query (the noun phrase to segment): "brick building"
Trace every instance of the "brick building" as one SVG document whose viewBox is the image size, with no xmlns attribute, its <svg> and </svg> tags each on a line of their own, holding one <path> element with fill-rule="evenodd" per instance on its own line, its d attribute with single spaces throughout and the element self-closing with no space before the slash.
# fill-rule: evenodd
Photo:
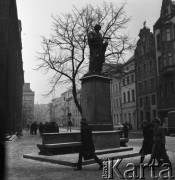
<svg viewBox="0 0 175 180">
<path fill-rule="evenodd" d="M 167 113 L 171 110 L 175 110 L 175 1 L 169 0 L 163 0 L 162 3 L 161 11 L 159 19 L 157 21 L 154 26 L 154 33 L 156 49 L 156 59 L 157 63 L 158 89 L 158 114 L 162 121 L 166 119 L 167 119 Z"/>
<path fill-rule="evenodd" d="M 137 104 L 138 124 L 139 129 L 141 124 L 142 120 L 146 120 L 151 121 L 154 116 L 156 116 L 157 112 L 157 100 L 156 79 L 156 64 L 155 49 L 153 33 L 149 31 L 151 30 L 150 29 L 146 27 L 144 22 L 144 27 L 140 30 L 139 35 L 139 39 L 137 42 L 137 46 L 135 52 L 135 59 L 136 79 L 136 91 L 137 101 L 136 106 Z"/>
<path fill-rule="evenodd" d="M 2 128 L 0 132 L 7 133 L 14 133 L 17 129 L 18 124 L 22 121 L 22 89 L 24 81 L 23 72 L 23 66 L 21 50 L 22 50 L 21 39 L 21 23 L 18 19 L 17 11 L 16 2 L 15 0 L 0 0 L 0 82 L 1 86 L 0 91 L 0 119 L 1 123 L 0 127 Z"/>
</svg>

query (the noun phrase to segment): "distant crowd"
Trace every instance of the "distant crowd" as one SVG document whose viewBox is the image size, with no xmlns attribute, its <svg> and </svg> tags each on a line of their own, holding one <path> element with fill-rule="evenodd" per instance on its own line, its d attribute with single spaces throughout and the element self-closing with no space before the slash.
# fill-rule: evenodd
<svg viewBox="0 0 175 180">
<path fill-rule="evenodd" d="M 40 134 L 44 133 L 48 133 L 59 132 L 59 127 L 57 123 L 55 122 L 47 122 L 44 124 L 41 122 L 38 124 L 36 121 L 31 124 L 32 125 L 27 124 L 27 129 L 30 130 L 30 134 L 34 135 L 38 135 L 37 134 L 38 129 Z"/>
</svg>

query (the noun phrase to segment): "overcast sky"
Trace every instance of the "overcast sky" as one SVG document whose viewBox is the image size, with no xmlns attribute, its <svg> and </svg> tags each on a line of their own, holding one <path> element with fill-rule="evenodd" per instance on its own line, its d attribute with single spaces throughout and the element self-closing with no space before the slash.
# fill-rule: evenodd
<svg viewBox="0 0 175 180">
<path fill-rule="evenodd" d="M 37 66 L 37 52 L 41 50 L 41 36 L 43 35 L 47 37 L 51 34 L 52 22 L 51 14 L 52 15 L 70 12 L 74 4 L 77 7 L 84 7 L 87 3 L 100 6 L 105 0 L 44 0 L 17 0 L 18 17 L 22 22 L 22 43 L 23 47 L 22 51 L 23 59 L 23 66 L 25 73 L 25 82 L 29 83 L 31 84 L 31 88 L 35 93 L 35 103 L 43 104 L 44 103 L 49 103 L 52 98 L 53 97 L 45 98 L 43 96 L 49 89 L 49 76 L 39 71 L 34 70 Z M 128 30 L 132 38 L 137 40 L 139 31 L 143 27 L 143 23 L 146 19 L 146 26 L 150 28 L 153 32 L 153 26 L 159 17 L 161 8 L 162 0 L 126 0 L 127 4 L 126 9 L 127 16 L 131 16 L 132 20 L 129 25 Z M 62 87 L 63 88 L 58 89 L 56 93 L 57 96 L 59 96 L 67 89 Z M 106 0 L 108 2 L 112 2 L 117 3 L 123 2 L 123 0 Z"/>
</svg>

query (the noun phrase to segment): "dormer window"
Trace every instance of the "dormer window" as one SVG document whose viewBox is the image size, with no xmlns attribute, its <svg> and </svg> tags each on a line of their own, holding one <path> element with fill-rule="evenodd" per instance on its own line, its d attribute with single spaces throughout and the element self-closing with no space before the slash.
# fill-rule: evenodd
<svg viewBox="0 0 175 180">
<path fill-rule="evenodd" d="M 171 40 L 170 33 L 170 28 L 166 28 L 166 40 L 169 41 Z"/>
</svg>

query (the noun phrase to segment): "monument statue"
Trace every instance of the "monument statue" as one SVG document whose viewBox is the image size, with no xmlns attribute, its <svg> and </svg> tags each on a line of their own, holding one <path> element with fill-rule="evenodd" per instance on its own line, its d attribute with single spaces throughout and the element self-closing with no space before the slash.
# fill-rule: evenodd
<svg viewBox="0 0 175 180">
<path fill-rule="evenodd" d="M 90 55 L 89 72 L 92 73 L 101 73 L 103 64 L 105 61 L 105 52 L 108 44 L 108 40 L 104 41 L 104 39 L 111 39 L 109 38 L 102 38 L 102 36 L 100 32 L 99 31 L 101 30 L 101 26 L 98 24 L 97 23 L 94 27 L 94 31 L 90 31 L 88 34 L 88 42 L 90 50 Z"/>
</svg>

